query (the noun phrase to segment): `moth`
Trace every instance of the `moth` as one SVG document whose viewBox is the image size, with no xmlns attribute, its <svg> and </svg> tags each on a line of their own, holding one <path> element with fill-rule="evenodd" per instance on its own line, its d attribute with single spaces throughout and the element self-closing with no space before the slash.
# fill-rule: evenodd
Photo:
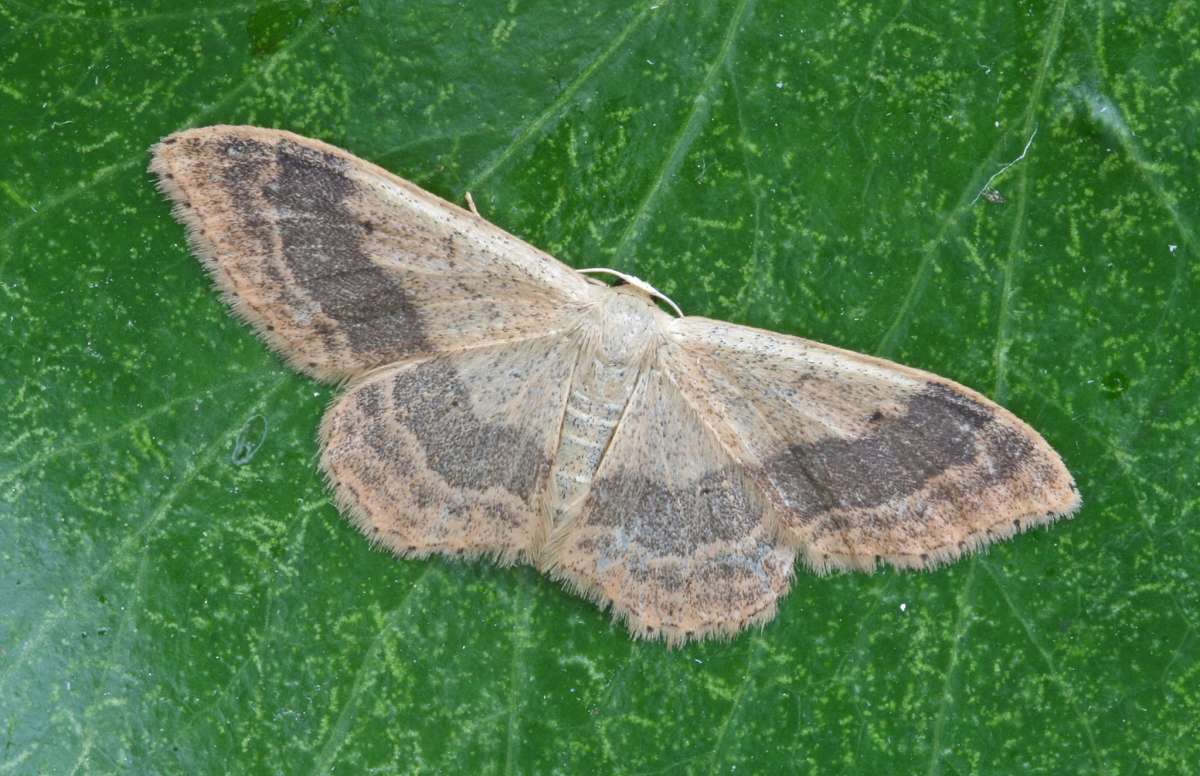
<svg viewBox="0 0 1200 776">
<path fill-rule="evenodd" d="M 706 318 L 669 314 L 655 302 L 662 295 L 634 277 L 614 287 L 573 269 L 477 216 L 338 148 L 284 131 L 244 126 L 214 126 L 175 133 L 153 146 L 150 168 L 187 231 L 192 246 L 232 309 L 296 369 L 318 380 L 345 385 L 320 423 L 320 463 L 340 509 L 372 542 L 406 558 L 442 555 L 490 558 L 502 564 L 527 563 L 612 612 L 636 636 L 676 643 L 731 634 L 773 618 L 799 558 L 811 570 L 925 569 L 1077 510 L 1081 497 L 1062 459 L 1031 427 L 975 391 L 930 373 L 807 340 Z"/>
</svg>

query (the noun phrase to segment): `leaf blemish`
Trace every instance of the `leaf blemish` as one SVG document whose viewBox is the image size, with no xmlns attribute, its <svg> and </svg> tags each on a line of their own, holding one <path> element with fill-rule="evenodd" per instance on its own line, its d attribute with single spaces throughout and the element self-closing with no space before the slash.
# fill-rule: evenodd
<svg viewBox="0 0 1200 776">
<path fill-rule="evenodd" d="M 244 465 L 250 462 L 263 444 L 268 431 L 268 422 L 264 415 L 258 414 L 250 418 L 237 433 L 230 461 L 236 465 Z"/>
</svg>

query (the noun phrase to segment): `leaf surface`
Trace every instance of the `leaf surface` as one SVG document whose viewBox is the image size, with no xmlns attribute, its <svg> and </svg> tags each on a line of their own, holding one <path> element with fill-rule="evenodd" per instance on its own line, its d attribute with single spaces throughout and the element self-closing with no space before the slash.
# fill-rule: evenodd
<svg viewBox="0 0 1200 776">
<path fill-rule="evenodd" d="M 0 407 L 0 772 L 366 773 L 371 772 L 516 773 L 1181 773 L 1200 762 L 1198 435 L 1200 431 L 1200 139 L 1200 14 L 1190 2 L 973 4 L 732 2 L 338 3 L 0 3 Z M 145 172 L 149 144 L 180 128 L 222 122 L 283 127 L 339 145 L 455 201 L 470 190 L 487 218 L 578 266 L 607 265 L 651 281 L 688 312 L 761 326 L 899 360 L 976 387 L 1030 422 L 1064 455 L 1085 496 L 1079 516 L 935 572 L 814 577 L 801 570 L 774 623 L 732 641 L 676 649 L 632 641 L 602 613 L 527 569 L 394 559 L 372 549 L 332 507 L 315 466 L 315 426 L 332 392 L 292 373 L 225 311 Z"/>
</svg>

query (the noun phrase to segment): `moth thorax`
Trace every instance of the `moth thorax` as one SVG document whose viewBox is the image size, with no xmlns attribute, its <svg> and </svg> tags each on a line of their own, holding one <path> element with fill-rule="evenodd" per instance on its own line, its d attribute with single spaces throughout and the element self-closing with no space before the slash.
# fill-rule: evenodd
<svg viewBox="0 0 1200 776">
<path fill-rule="evenodd" d="M 646 295 L 631 287 L 617 287 L 609 297 L 605 306 L 604 319 L 599 341 L 598 355 L 610 364 L 635 364 L 653 340 L 657 329 L 657 316 L 665 316 Z"/>
</svg>

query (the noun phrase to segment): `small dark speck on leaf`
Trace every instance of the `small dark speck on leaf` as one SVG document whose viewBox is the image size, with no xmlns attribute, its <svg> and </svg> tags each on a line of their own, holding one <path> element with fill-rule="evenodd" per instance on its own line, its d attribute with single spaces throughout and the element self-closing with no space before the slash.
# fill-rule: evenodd
<svg viewBox="0 0 1200 776">
<path fill-rule="evenodd" d="M 1113 371 L 1104 376 L 1101 381 L 1102 390 L 1105 396 L 1110 399 L 1118 398 L 1124 394 L 1128 387 L 1128 378 L 1121 371 Z"/>
<path fill-rule="evenodd" d="M 310 12 L 305 10 L 300 5 L 279 3 L 265 3 L 259 5 L 246 24 L 246 32 L 250 42 L 252 55 L 258 58 L 267 57 L 279 51 L 291 35 L 295 33 Z"/>
</svg>

